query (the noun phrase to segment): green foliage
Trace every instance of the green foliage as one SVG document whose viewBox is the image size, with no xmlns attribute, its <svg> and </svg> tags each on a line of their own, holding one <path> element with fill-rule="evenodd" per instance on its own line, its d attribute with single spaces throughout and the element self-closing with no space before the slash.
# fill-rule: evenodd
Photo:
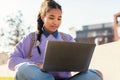
<svg viewBox="0 0 120 80">
<path fill-rule="evenodd" d="M 0 35 L 1 37 L 5 35 L 4 34 L 2 27 L 0 30 Z"/>
<path fill-rule="evenodd" d="M 4 34 L 3 30 L 4 29 L 0 28 L 0 43 L 2 40 L 1 39 L 3 38 Z M 3 45 L 1 44 L 0 44 L 1 47 Z"/>
<path fill-rule="evenodd" d="M 23 15 L 21 11 L 17 11 L 19 12 L 15 15 L 11 15 L 7 17 L 9 18 L 5 21 L 7 22 L 9 27 L 8 34 L 9 36 L 8 37 L 9 45 L 15 46 L 23 37 L 25 34 L 25 32 L 23 22 Z"/>
</svg>

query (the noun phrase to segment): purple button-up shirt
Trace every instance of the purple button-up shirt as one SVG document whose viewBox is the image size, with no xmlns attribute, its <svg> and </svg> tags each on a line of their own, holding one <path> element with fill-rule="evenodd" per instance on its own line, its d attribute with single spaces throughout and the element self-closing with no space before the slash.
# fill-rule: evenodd
<svg viewBox="0 0 120 80">
<path fill-rule="evenodd" d="M 26 59 L 27 56 L 30 49 L 30 44 L 32 37 L 32 33 L 28 34 L 27 36 L 23 38 L 24 39 L 20 41 L 16 46 L 14 50 L 10 56 L 9 59 L 8 63 L 8 67 L 12 70 L 15 70 L 15 66 L 16 66 L 20 63 L 24 62 L 28 62 L 32 64 L 34 64 L 36 62 L 43 62 L 44 60 L 45 53 L 44 55 L 46 43 L 48 40 L 65 41 L 62 39 L 62 37 L 60 33 L 59 31 L 57 37 L 53 36 L 55 35 L 49 34 L 50 35 L 46 37 L 44 34 L 41 35 L 41 39 L 40 46 L 39 46 L 41 51 L 41 55 L 38 53 L 36 45 L 34 43 L 34 46 L 33 46 L 30 60 Z M 70 73 L 68 72 L 54 72 L 53 75 L 56 76 L 63 77 L 63 78 L 71 76 L 70 75 Z M 69 35 L 64 33 L 63 33 L 64 35 L 67 39 L 67 41 L 72 42 L 76 41 Z M 37 37 L 35 34 L 35 39 L 37 39 Z"/>
</svg>

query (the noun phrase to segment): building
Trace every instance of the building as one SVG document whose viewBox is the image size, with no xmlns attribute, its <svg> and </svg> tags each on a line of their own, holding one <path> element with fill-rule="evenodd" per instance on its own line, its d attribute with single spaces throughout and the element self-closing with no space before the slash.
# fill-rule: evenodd
<svg viewBox="0 0 120 80">
<path fill-rule="evenodd" d="M 101 23 L 103 24 L 99 24 L 87 25 L 83 26 L 83 30 L 76 31 L 76 41 L 79 42 L 96 43 L 98 45 L 110 42 L 114 41 L 113 40 L 113 35 L 114 37 L 113 32 L 113 23 Z"/>
</svg>

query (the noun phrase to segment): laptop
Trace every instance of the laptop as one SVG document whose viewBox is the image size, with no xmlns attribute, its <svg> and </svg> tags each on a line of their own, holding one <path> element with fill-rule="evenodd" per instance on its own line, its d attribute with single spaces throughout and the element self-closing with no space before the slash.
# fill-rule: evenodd
<svg viewBox="0 0 120 80">
<path fill-rule="evenodd" d="M 86 72 L 84 71 L 88 70 L 88 68 L 90 64 L 91 59 L 96 45 L 94 44 L 85 43 L 71 42 L 54 41 L 53 41 L 48 41 L 47 44 L 45 52 L 45 57 L 43 65 L 43 69 L 41 70 L 46 71 L 67 71 L 65 72 L 70 71 L 75 71 Z"/>
</svg>

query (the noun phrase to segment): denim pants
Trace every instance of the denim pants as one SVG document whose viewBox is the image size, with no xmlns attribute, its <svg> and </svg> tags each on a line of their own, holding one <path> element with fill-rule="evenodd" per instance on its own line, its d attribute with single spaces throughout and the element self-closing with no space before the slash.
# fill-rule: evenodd
<svg viewBox="0 0 120 80">
<path fill-rule="evenodd" d="M 16 69 L 16 71 L 15 80 L 55 80 L 54 76 L 51 74 L 41 71 L 36 65 L 27 63 L 22 63 L 24 64 L 20 64 Z M 88 70 L 87 72 L 75 75 L 76 76 L 73 76 L 69 79 L 66 80 L 104 80 L 97 74 L 98 73 L 93 70 Z"/>
</svg>

